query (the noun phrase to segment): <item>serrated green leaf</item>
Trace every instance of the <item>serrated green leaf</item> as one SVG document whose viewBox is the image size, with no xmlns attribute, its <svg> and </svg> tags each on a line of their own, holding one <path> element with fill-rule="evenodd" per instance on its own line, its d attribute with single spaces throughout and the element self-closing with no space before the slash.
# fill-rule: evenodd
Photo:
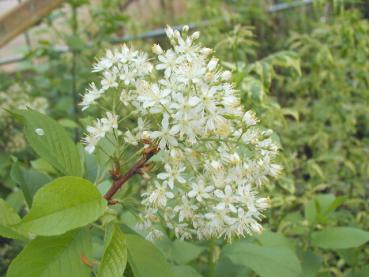
<svg viewBox="0 0 369 277">
<path fill-rule="evenodd" d="M 131 231 L 128 232 L 124 231 L 125 236 L 127 244 L 128 254 L 128 261 L 135 277 L 149 277 L 156 276 L 167 277 L 174 276 L 170 266 L 166 260 L 163 254 L 150 242 L 146 240 L 140 236 L 136 234 Z"/>
<path fill-rule="evenodd" d="M 35 195 L 33 205 L 28 215 L 25 216 L 20 223 L 16 225 L 16 228 L 23 231 L 45 236 L 58 235 L 79 227 L 81 227 L 94 221 L 102 215 L 106 207 L 106 202 L 95 186 L 90 182 L 79 177 L 72 177 L 68 176 L 59 178 L 41 188 Z"/>
<path fill-rule="evenodd" d="M 92 246 L 90 235 L 86 230 L 78 229 L 69 232 L 60 236 L 46 237 L 39 237 L 30 242 L 12 262 L 9 267 L 7 274 L 7 277 L 20 277 L 24 276 L 31 277 L 79 277 L 90 276 L 90 268 L 82 262 L 83 258 L 87 258 L 91 256 Z"/>
<path fill-rule="evenodd" d="M 295 70 L 298 75 L 302 75 L 301 70 L 300 60 L 296 53 L 292 51 L 281 51 L 268 56 L 265 60 L 268 62 L 273 66 L 275 66 L 287 68 L 289 67 Z"/>
<path fill-rule="evenodd" d="M 322 248 L 327 249 L 342 249 L 349 248 L 358 247 L 369 241 L 369 232 L 359 229 L 351 227 L 333 227 L 331 228 L 327 228 L 321 231 L 311 233 L 311 241 L 313 246 Z"/>
<path fill-rule="evenodd" d="M 250 268 L 262 277 L 267 277 L 282 276 L 286 277 L 299 275 L 301 271 L 300 263 L 296 255 L 289 247 L 281 246 L 272 246 L 268 247 L 240 241 L 224 247 L 222 254 L 229 258 L 234 264 L 243 265 Z"/>
<path fill-rule="evenodd" d="M 83 168 L 80 155 L 77 148 L 68 134 L 60 124 L 51 118 L 33 110 L 17 110 L 14 115 L 19 116 L 24 124 L 24 133 L 29 143 L 36 153 L 42 158 L 46 160 L 58 170 L 65 175 L 78 176 L 83 176 Z"/>
<path fill-rule="evenodd" d="M 127 259 L 127 247 L 124 235 L 119 226 L 114 224 L 108 231 L 105 242 L 105 248 L 103 256 L 100 265 L 97 277 L 116 277 L 123 276 L 126 267 Z"/>
</svg>

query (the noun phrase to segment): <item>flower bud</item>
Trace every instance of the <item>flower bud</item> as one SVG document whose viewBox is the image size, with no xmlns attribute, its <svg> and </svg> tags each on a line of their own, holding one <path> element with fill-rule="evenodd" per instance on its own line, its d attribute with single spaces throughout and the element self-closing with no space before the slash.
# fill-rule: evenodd
<svg viewBox="0 0 369 277">
<path fill-rule="evenodd" d="M 208 69 L 211 71 L 215 70 L 216 67 L 218 63 L 218 60 L 216 58 L 212 58 L 208 64 Z"/>
<path fill-rule="evenodd" d="M 206 56 L 210 55 L 213 51 L 212 49 L 208 48 L 202 48 L 201 51 L 202 54 Z"/>
<path fill-rule="evenodd" d="M 227 70 L 228 71 L 224 71 L 221 75 L 221 76 L 224 81 L 228 81 L 230 80 L 232 76 L 231 72 Z"/>
<path fill-rule="evenodd" d="M 163 51 L 160 45 L 159 44 L 155 44 L 152 46 L 152 50 L 155 54 L 159 55 L 163 53 Z"/>
<path fill-rule="evenodd" d="M 242 121 L 243 119 L 243 121 L 247 126 L 251 126 L 256 125 L 258 121 L 254 112 L 252 111 L 247 111 L 244 115 Z"/>
<path fill-rule="evenodd" d="M 182 29 L 183 32 L 187 33 L 189 30 L 189 26 L 188 25 L 184 25 Z"/>
<path fill-rule="evenodd" d="M 166 31 L 165 29 L 166 34 L 169 39 L 173 38 L 174 34 L 174 33 L 173 29 L 169 26 L 167 26 Z"/>
<path fill-rule="evenodd" d="M 198 31 L 194 32 L 191 36 L 191 37 L 193 40 L 197 40 L 200 36 L 200 32 Z"/>
</svg>

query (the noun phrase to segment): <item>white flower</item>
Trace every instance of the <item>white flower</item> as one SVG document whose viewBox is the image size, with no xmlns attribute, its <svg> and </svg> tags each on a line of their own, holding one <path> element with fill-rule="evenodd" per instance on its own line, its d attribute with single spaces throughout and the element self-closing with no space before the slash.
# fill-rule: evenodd
<svg viewBox="0 0 369 277">
<path fill-rule="evenodd" d="M 167 105 L 168 101 L 165 96 L 168 96 L 170 92 L 169 90 L 162 90 L 162 92 L 157 84 L 153 84 L 150 86 L 148 86 L 141 91 L 140 94 L 137 99 L 141 102 L 144 109 L 149 108 L 150 108 L 151 112 L 156 113 L 162 112 L 163 108 L 163 105 Z"/>
<path fill-rule="evenodd" d="M 90 105 L 94 103 L 101 97 L 104 92 L 105 91 L 101 89 L 97 89 L 95 83 L 91 83 L 89 89 L 87 89 L 87 92 L 83 95 L 83 99 L 81 103 L 80 104 L 82 107 L 82 111 L 87 109 Z"/>
<path fill-rule="evenodd" d="M 156 69 L 159 70 L 164 70 L 164 71 L 166 78 L 169 78 L 172 72 L 176 68 L 178 64 L 177 55 L 172 50 L 168 50 L 163 54 L 159 55 L 158 58 L 161 63 L 159 63 L 156 65 Z"/>
<path fill-rule="evenodd" d="M 182 167 L 184 166 L 178 168 L 176 167 L 172 168 L 169 164 L 165 164 L 164 169 L 165 167 L 166 172 L 161 173 L 157 175 L 158 178 L 162 180 L 167 180 L 168 184 L 168 185 L 172 190 L 174 186 L 174 181 L 178 181 L 179 183 L 184 184 L 186 181 L 180 174 L 185 171 L 185 167 Z"/>
<path fill-rule="evenodd" d="M 98 72 L 109 69 L 113 64 L 115 60 L 115 58 L 113 53 L 111 50 L 107 50 L 106 52 L 106 56 L 100 60 L 94 65 L 93 72 Z"/>
<path fill-rule="evenodd" d="M 192 219 L 198 207 L 190 202 L 186 196 L 183 195 L 181 199 L 182 201 L 182 203 L 174 208 L 174 212 L 178 212 L 178 216 L 179 222 L 183 222 L 183 221 L 188 219 Z"/>
<path fill-rule="evenodd" d="M 256 125 L 258 121 L 254 112 L 252 111 L 247 111 L 244 115 L 242 120 L 244 121 L 247 126 L 251 126 Z"/>
<path fill-rule="evenodd" d="M 94 136 L 86 136 L 83 140 L 83 141 L 86 145 L 85 149 L 88 153 L 92 154 L 95 150 L 95 148 L 99 140 L 98 137 Z"/>
<path fill-rule="evenodd" d="M 97 119 L 94 125 L 92 126 L 87 126 L 86 130 L 87 130 L 88 134 L 83 140 L 86 145 L 85 150 L 90 153 L 94 152 L 96 146 L 100 139 L 101 139 L 110 131 L 118 128 L 118 116 L 111 113 L 112 112 L 107 112 L 105 118 Z"/>
<path fill-rule="evenodd" d="M 107 51 L 105 57 L 101 58 L 93 68 L 102 75 L 100 88 L 92 84 L 84 96 L 81 105 L 83 110 L 95 103 L 102 104 L 107 111 L 105 117 L 96 119 L 94 123 L 87 127 L 87 132 L 84 142 L 88 152 L 93 152 L 103 138 L 112 133 L 117 144 L 116 151 L 122 156 L 153 146 L 158 147 L 161 152 L 150 161 L 157 165 L 149 167 L 158 172 L 145 171 L 143 181 L 148 183 L 142 195 L 142 209 L 139 216 L 142 221 L 139 225 L 148 232 L 148 239 L 157 239 L 163 235 L 157 224 L 163 223 L 163 227 L 170 229 L 178 238 L 185 239 L 195 238 L 200 239 L 241 237 L 262 230 L 260 223 L 262 212 L 271 205 L 266 197 L 258 197 L 259 187 L 280 175 L 282 167 L 274 162 L 279 149 L 272 139 L 272 131 L 258 127 L 259 121 L 253 111 L 244 112 L 239 93 L 230 82 L 232 75 L 230 71 L 223 69 L 218 59 L 212 56 L 212 49 L 203 47 L 197 42 L 200 32 L 188 35 L 188 27 L 183 28 L 184 34 L 168 26 L 166 32 L 172 47 L 164 51 L 158 43 L 151 48 L 157 58 L 152 63 L 147 54 L 130 48 L 125 45 L 113 51 Z M 126 119 L 137 125 L 123 123 L 118 127 L 118 114 L 121 120 Z"/>
<path fill-rule="evenodd" d="M 222 210 L 227 209 L 235 213 L 237 212 L 237 210 L 233 204 L 237 201 L 237 200 L 230 185 L 227 185 L 224 190 L 224 192 L 218 189 L 214 193 L 218 199 L 219 198 L 221 202 L 217 204 L 216 208 Z"/>
<path fill-rule="evenodd" d="M 192 184 L 192 190 L 188 193 L 188 197 L 197 199 L 197 201 L 203 201 L 203 199 L 209 198 L 211 197 L 209 193 L 213 191 L 215 187 L 211 186 L 206 186 L 204 181 L 203 179 L 199 179 L 197 182 Z"/>
<path fill-rule="evenodd" d="M 104 78 L 101 81 L 102 89 L 105 90 L 109 89 L 110 88 L 116 88 L 118 87 L 117 76 L 115 72 L 108 71 L 104 71 L 103 76 L 104 74 Z"/>
<path fill-rule="evenodd" d="M 162 184 L 157 183 L 159 182 L 155 182 L 155 188 L 148 196 L 145 201 L 149 202 L 151 204 L 155 207 L 165 207 L 168 200 L 174 198 L 174 194 L 171 192 L 167 190 L 167 183 L 165 182 Z M 147 195 L 144 192 L 143 196 Z"/>
<path fill-rule="evenodd" d="M 179 131 L 179 129 L 178 125 L 174 126 L 171 128 L 169 128 L 169 117 L 166 113 L 163 117 L 162 123 L 162 127 L 160 131 L 157 131 L 151 132 L 150 137 L 153 139 L 159 139 L 159 143 L 158 145 L 160 149 L 165 149 L 168 145 L 168 147 L 173 146 L 177 146 L 178 142 L 175 136 Z"/>
</svg>

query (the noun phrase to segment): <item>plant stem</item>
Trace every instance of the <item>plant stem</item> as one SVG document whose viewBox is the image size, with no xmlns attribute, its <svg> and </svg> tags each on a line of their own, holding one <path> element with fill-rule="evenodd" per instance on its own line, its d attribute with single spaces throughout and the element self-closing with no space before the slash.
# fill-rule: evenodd
<svg viewBox="0 0 369 277">
<path fill-rule="evenodd" d="M 152 156 L 156 154 L 159 150 L 156 146 L 150 146 L 150 147 L 144 150 L 144 152 L 143 157 L 130 168 L 125 174 L 120 176 L 115 180 L 114 180 L 112 185 L 108 191 L 104 196 L 104 198 L 110 203 L 108 204 L 113 204 L 112 198 L 123 185 L 134 175 L 139 172 L 139 171 L 147 162 Z"/>
<path fill-rule="evenodd" d="M 210 241 L 209 250 L 209 272 L 208 276 L 211 277 L 215 277 L 216 275 L 216 269 L 215 252 L 215 241 L 213 240 Z"/>
</svg>

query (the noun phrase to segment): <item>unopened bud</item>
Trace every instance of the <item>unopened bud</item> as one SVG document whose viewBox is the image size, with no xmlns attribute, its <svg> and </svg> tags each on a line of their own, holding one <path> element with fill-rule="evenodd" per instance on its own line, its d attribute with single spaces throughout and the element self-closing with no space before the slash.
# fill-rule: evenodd
<svg viewBox="0 0 369 277">
<path fill-rule="evenodd" d="M 197 31 L 195 32 L 191 35 L 191 37 L 194 41 L 195 40 L 199 38 L 200 37 L 200 33 L 201 32 Z"/>
<path fill-rule="evenodd" d="M 202 54 L 206 56 L 211 54 L 213 50 L 209 48 L 202 48 L 201 51 Z"/>
<path fill-rule="evenodd" d="M 152 46 L 152 50 L 155 54 L 159 55 L 163 53 L 163 51 L 160 45 L 159 44 L 155 44 Z"/>
<path fill-rule="evenodd" d="M 215 70 L 216 67 L 218 63 L 218 60 L 214 58 L 212 58 L 208 64 L 208 69 L 211 71 Z"/>
<path fill-rule="evenodd" d="M 231 72 L 227 70 L 228 71 L 224 71 L 221 76 L 224 81 L 226 81 L 230 80 L 232 76 Z"/>
<path fill-rule="evenodd" d="M 166 34 L 169 39 L 173 38 L 174 34 L 173 29 L 169 26 L 168 25 L 165 31 L 166 31 Z"/>
<path fill-rule="evenodd" d="M 182 29 L 183 32 L 187 33 L 189 30 L 189 26 L 188 25 L 184 25 Z"/>
</svg>

